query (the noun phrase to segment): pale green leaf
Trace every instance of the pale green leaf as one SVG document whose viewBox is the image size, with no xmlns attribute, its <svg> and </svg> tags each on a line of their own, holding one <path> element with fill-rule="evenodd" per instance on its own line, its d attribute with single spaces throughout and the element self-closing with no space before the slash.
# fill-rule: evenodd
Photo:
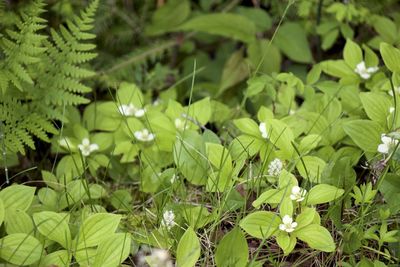
<svg viewBox="0 0 400 267">
<path fill-rule="evenodd" d="M 360 98 L 364 109 L 370 119 L 379 123 L 381 124 L 379 125 L 385 126 L 387 122 L 387 117 L 390 113 L 389 110 L 392 105 L 391 102 L 387 96 L 383 94 L 371 92 L 364 92 L 360 93 Z"/>
<path fill-rule="evenodd" d="M 100 244 L 103 240 L 107 239 L 109 235 L 113 234 L 117 228 L 119 224 L 121 217 L 120 215 L 111 214 L 107 213 L 98 213 L 92 215 L 85 220 L 79 229 L 79 233 L 76 240 L 77 244 L 77 249 L 91 247 Z"/>
<path fill-rule="evenodd" d="M 17 233 L 6 236 L 0 240 L 1 247 L 0 248 L 0 258 L 1 258 L 13 264 L 21 266 L 30 265 L 36 262 L 41 258 L 43 251 L 43 246 L 37 239 L 30 235 L 21 233 Z"/>
<path fill-rule="evenodd" d="M 47 238 L 56 242 L 57 242 L 67 249 L 71 247 L 71 235 L 68 223 L 69 218 L 68 214 L 62 214 L 54 212 L 46 211 L 33 214 L 33 219 L 39 232 Z"/>
<path fill-rule="evenodd" d="M 338 198 L 343 195 L 344 191 L 343 189 L 340 189 L 334 186 L 326 184 L 321 184 L 314 186 L 309 192 L 305 201 L 307 205 L 315 205 L 332 201 Z"/>
<path fill-rule="evenodd" d="M 300 24 L 293 22 L 287 22 L 280 27 L 275 37 L 274 42 L 282 51 L 286 56 L 294 61 L 304 63 L 311 63 L 313 60 L 311 52 L 307 38 L 306 33 L 304 29 Z"/>
<path fill-rule="evenodd" d="M 129 256 L 131 247 L 131 238 L 129 234 L 119 233 L 108 236 L 106 240 L 99 244 L 96 254 L 94 262 L 92 266 L 95 267 L 113 267 L 118 266 Z"/>
<path fill-rule="evenodd" d="M 259 212 L 254 212 L 248 215 L 240 221 L 240 227 L 247 233 L 252 236 L 260 239 L 264 239 L 269 237 L 277 230 L 280 223 L 280 217 L 272 212 L 262 211 L 257 211 Z"/>
<path fill-rule="evenodd" d="M 0 197 L 3 201 L 5 210 L 9 209 L 27 211 L 30 206 L 33 200 L 35 191 L 35 187 L 31 187 L 23 185 L 12 185 L 0 191 Z"/>
<path fill-rule="evenodd" d="M 386 43 L 381 43 L 380 46 L 380 52 L 384 62 L 386 66 L 390 71 L 395 72 L 400 72 L 400 50 Z"/>
<path fill-rule="evenodd" d="M 363 61 L 362 51 L 359 45 L 349 39 L 347 39 L 344 49 L 343 54 L 344 60 L 351 68 L 355 69 L 356 65 Z"/>
<path fill-rule="evenodd" d="M 177 266 L 180 267 L 188 267 L 195 266 L 196 263 L 200 256 L 201 249 L 200 247 L 200 243 L 197 236 L 195 232 L 192 228 L 188 228 L 184 234 L 181 238 L 178 244 L 177 251 L 176 260 L 177 258 Z"/>
<path fill-rule="evenodd" d="M 193 18 L 177 28 L 178 30 L 191 31 L 198 31 L 213 34 L 219 35 L 230 38 L 242 41 L 246 43 L 250 43 L 255 40 L 256 28 L 254 23 L 250 20 L 243 16 L 235 14 L 225 13 L 220 13 L 218 14 L 211 14 L 201 15 Z"/>
<path fill-rule="evenodd" d="M 246 240 L 240 228 L 236 227 L 223 237 L 219 243 L 216 250 L 215 259 L 217 267 L 242 267 L 246 266 L 248 259 L 248 245 Z"/>
<path fill-rule="evenodd" d="M 302 228 L 297 231 L 295 231 L 297 238 L 307 243 L 311 248 L 319 250 L 326 252 L 333 252 L 335 249 L 335 245 L 334 241 L 332 237 L 327 229 L 319 225 L 315 224 L 311 224 L 307 226 Z"/>
<path fill-rule="evenodd" d="M 379 123 L 373 121 L 365 120 L 354 120 L 344 124 L 344 130 L 350 137 L 354 142 L 354 143 L 366 152 L 373 152 L 371 153 L 377 152 L 377 148 L 380 143 L 381 134 L 384 132 Z"/>
</svg>

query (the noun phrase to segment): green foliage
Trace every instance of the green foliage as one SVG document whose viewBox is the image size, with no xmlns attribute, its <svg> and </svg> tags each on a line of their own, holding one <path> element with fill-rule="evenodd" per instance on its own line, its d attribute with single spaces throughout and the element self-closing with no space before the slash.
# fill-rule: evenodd
<svg viewBox="0 0 400 267">
<path fill-rule="evenodd" d="M 67 27 L 61 25 L 60 29 L 61 35 L 51 28 L 51 41 L 44 35 L 37 32 L 46 27 L 46 21 L 40 17 L 44 10 L 44 3 L 40 1 L 33 1 L 17 18 L 13 25 L 9 25 L 4 31 L 8 34 L 2 36 L 0 43 L 1 55 L 5 58 L 0 65 L 0 84 L 2 95 L 0 102 L 1 135 L 7 149 L 13 153 L 18 152 L 25 153 L 24 145 L 35 148 L 32 136 L 37 137 L 44 141 L 49 141 L 47 133 L 53 134 L 57 132 L 50 120 L 54 119 L 65 120 L 64 111 L 66 106 L 87 103 L 87 99 L 80 95 L 92 91 L 89 87 L 83 85 L 79 80 L 92 76 L 94 73 L 79 66 L 94 58 L 96 54 L 90 52 L 96 45 L 83 42 L 96 36 L 86 32 L 92 28 L 93 18 L 98 2 L 94 1 L 81 15 L 81 17 L 75 16 L 72 21 L 67 21 Z"/>
<path fill-rule="evenodd" d="M 55 1 L 1 2 L 0 7 L 0 147 L 6 180 L 14 183 L 0 188 L 0 257 L 4 264 L 46 266 L 125 266 L 147 264 L 151 266 L 259 266 L 302 265 L 395 266 L 400 258 L 398 247 L 400 133 L 400 99 L 398 5 L 394 0 L 377 1 L 254 1 L 253 6 L 237 1 L 93 1 L 85 8 L 83 1 Z"/>
</svg>

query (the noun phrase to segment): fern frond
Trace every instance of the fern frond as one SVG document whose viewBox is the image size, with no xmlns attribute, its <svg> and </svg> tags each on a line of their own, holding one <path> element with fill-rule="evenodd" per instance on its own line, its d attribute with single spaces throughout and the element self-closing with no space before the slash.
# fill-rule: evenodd
<svg viewBox="0 0 400 267">
<path fill-rule="evenodd" d="M 5 56 L 4 60 L 0 63 L 0 88 L 3 94 L 5 94 L 10 83 L 22 91 L 24 83 L 33 84 L 33 80 L 28 71 L 27 67 L 40 61 L 40 56 L 45 50 L 42 44 L 42 42 L 46 37 L 37 33 L 41 29 L 43 29 L 46 25 L 44 24 L 45 20 L 40 18 L 40 14 L 44 12 L 42 1 L 36 1 L 29 5 L 26 10 L 21 12 L 20 17 L 16 19 L 16 23 L 15 24 L 16 30 L 10 29 L 6 30 L 6 34 L 1 37 L 0 42 L 0 50 Z"/>
<path fill-rule="evenodd" d="M 96 0 L 90 4 L 86 10 L 82 12 L 80 17 L 76 16 L 71 21 L 67 21 L 67 27 L 61 25 L 59 31 L 51 29 L 51 40 L 43 41 L 47 49 L 45 53 L 46 57 L 43 61 L 42 68 L 43 76 L 37 78 L 37 84 L 40 89 L 37 99 L 44 99 L 46 104 L 62 107 L 64 105 L 77 105 L 89 102 L 81 94 L 92 91 L 79 80 L 93 75 L 93 71 L 86 69 L 80 65 L 91 60 L 98 54 L 91 52 L 95 47 L 93 43 L 82 42 L 96 37 L 92 33 L 85 32 L 93 28 L 93 17 L 99 2 Z M 53 118 L 60 119 L 58 116 Z"/>
</svg>

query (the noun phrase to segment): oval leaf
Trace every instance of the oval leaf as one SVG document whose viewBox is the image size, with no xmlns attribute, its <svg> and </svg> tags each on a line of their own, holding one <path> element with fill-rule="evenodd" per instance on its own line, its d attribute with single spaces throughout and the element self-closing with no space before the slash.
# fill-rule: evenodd
<svg viewBox="0 0 400 267">
<path fill-rule="evenodd" d="M 335 244 L 332 237 L 327 229 L 319 225 L 315 224 L 311 224 L 301 229 L 298 231 L 296 231 L 296 236 L 301 240 L 307 243 L 311 248 L 319 250 L 326 252 L 333 252 L 335 249 Z"/>
<path fill-rule="evenodd" d="M 1 239 L 0 256 L 3 259 L 11 263 L 16 265 L 23 266 L 32 264 L 36 262 L 41 258 L 43 250 L 42 244 L 35 238 L 29 235 L 21 233 L 8 235 Z"/>
<path fill-rule="evenodd" d="M 240 228 L 236 227 L 222 238 L 222 239 L 218 245 L 216 250 L 215 259 L 217 267 L 242 267 L 246 266 L 248 259 L 248 245 L 246 240 Z"/>
<path fill-rule="evenodd" d="M 79 231 L 79 234 L 76 241 L 77 243 L 77 249 L 86 248 L 98 245 L 100 243 L 105 239 L 107 239 L 110 235 L 114 233 L 118 226 L 121 218 L 121 216 L 113 214 L 105 213 L 98 213 L 92 215 L 84 221 Z"/>
<path fill-rule="evenodd" d="M 240 226 L 245 232 L 254 237 L 262 239 L 268 238 L 270 236 L 277 230 L 280 223 L 280 219 L 279 216 L 271 212 L 264 211 L 255 212 L 250 214 L 240 221 Z"/>
<path fill-rule="evenodd" d="M 67 214 L 62 214 L 48 211 L 44 211 L 39 213 L 35 213 L 33 216 L 34 221 L 40 233 L 47 238 L 56 242 L 60 244 L 65 248 L 69 248 L 71 245 L 71 235 L 70 230 L 68 225 L 69 215 Z"/>
<path fill-rule="evenodd" d="M 192 228 L 188 228 L 180 240 L 177 249 L 177 266 L 180 267 L 190 267 L 195 265 L 200 256 L 200 243 L 197 236 L 195 232 Z"/>
<path fill-rule="evenodd" d="M 329 202 L 334 200 L 340 197 L 344 192 L 344 190 L 331 185 L 325 184 L 321 184 L 314 186 L 309 192 L 306 199 L 306 204 L 309 205 L 314 205 Z"/>
</svg>

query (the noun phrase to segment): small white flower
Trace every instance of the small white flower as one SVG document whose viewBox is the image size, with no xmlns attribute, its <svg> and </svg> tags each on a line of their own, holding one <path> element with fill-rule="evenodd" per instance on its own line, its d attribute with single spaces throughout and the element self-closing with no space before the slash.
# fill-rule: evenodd
<svg viewBox="0 0 400 267">
<path fill-rule="evenodd" d="M 170 254 L 167 250 L 163 249 L 152 249 L 152 251 L 150 255 L 145 257 L 145 259 L 150 266 L 157 267 L 172 267 L 174 266 L 171 260 L 171 258 Z"/>
<path fill-rule="evenodd" d="M 93 152 L 99 149 L 99 147 L 98 145 L 94 143 L 95 144 L 90 144 L 90 142 L 88 138 L 84 138 L 82 141 L 82 143 L 78 145 L 78 147 L 80 150 L 83 156 L 88 156 Z"/>
<path fill-rule="evenodd" d="M 259 125 L 259 131 L 260 131 L 263 138 L 267 139 L 269 137 L 266 126 L 266 123 L 262 122 Z"/>
<path fill-rule="evenodd" d="M 189 128 L 189 124 L 185 121 L 181 120 L 183 119 L 177 118 L 176 118 L 174 122 L 176 129 L 183 131 L 184 130 Z"/>
<path fill-rule="evenodd" d="M 395 94 L 400 94 L 400 86 L 398 86 L 394 88 Z M 393 96 L 393 91 L 392 90 L 388 90 L 390 91 L 388 92 L 390 96 Z"/>
<path fill-rule="evenodd" d="M 135 138 L 140 141 L 145 142 L 149 142 L 155 139 L 155 134 L 151 133 L 146 129 L 142 129 L 141 131 L 135 131 L 134 134 Z"/>
<path fill-rule="evenodd" d="M 289 115 L 293 115 L 297 112 L 294 110 L 290 109 L 289 111 Z"/>
<path fill-rule="evenodd" d="M 377 148 L 378 152 L 379 152 L 383 154 L 388 154 L 392 148 L 393 149 L 398 143 L 398 140 L 396 140 L 393 138 L 389 137 L 384 134 L 382 134 L 381 137 L 382 144 L 379 144 L 378 149 Z"/>
<path fill-rule="evenodd" d="M 172 210 L 168 210 L 164 212 L 163 217 L 161 224 L 162 226 L 167 228 L 169 231 L 175 224 L 175 215 Z"/>
<path fill-rule="evenodd" d="M 389 113 L 393 113 L 395 110 L 395 108 L 394 107 L 390 107 L 389 109 Z"/>
<path fill-rule="evenodd" d="M 133 104 L 125 105 L 126 104 L 118 106 L 118 109 L 121 114 L 125 116 L 134 116 L 139 118 L 140 117 L 144 116 L 146 110 L 143 108 L 136 108 Z"/>
<path fill-rule="evenodd" d="M 295 200 L 296 202 L 300 202 L 304 199 L 307 192 L 307 190 L 303 189 L 298 186 L 293 186 L 291 191 L 291 195 L 290 196 L 291 200 Z"/>
<path fill-rule="evenodd" d="M 373 67 L 369 67 L 367 68 L 364 61 L 361 61 L 356 67 L 354 70 L 357 74 L 359 74 L 361 78 L 365 79 L 369 79 L 373 73 L 375 73 L 379 69 L 377 66 Z"/>
<path fill-rule="evenodd" d="M 271 161 L 268 167 L 268 174 L 271 176 L 279 176 L 282 170 L 283 166 L 283 164 L 281 160 L 277 158 L 276 158 L 272 161 Z"/>
<path fill-rule="evenodd" d="M 279 225 L 279 229 L 283 231 L 285 231 L 289 233 L 294 231 L 298 224 L 295 222 L 293 222 L 293 220 L 289 215 L 285 215 L 282 219 L 282 224 Z"/>
</svg>

